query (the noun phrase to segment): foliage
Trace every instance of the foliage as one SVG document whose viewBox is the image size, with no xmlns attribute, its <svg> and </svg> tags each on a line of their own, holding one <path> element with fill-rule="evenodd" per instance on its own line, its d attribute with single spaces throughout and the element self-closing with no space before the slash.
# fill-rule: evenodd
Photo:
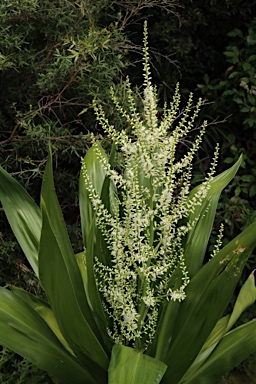
<svg viewBox="0 0 256 384">
<path fill-rule="evenodd" d="M 75 224 L 78 214 L 70 214 L 70 207 L 76 199 L 76 191 L 79 162 L 88 141 L 88 132 L 93 131 L 97 134 L 103 131 L 96 125 L 95 118 L 91 112 L 92 100 L 96 95 L 107 106 L 109 87 L 114 86 L 117 93 L 122 94 L 122 84 L 120 80 L 123 70 L 129 65 L 128 52 L 141 49 L 130 42 L 123 29 L 130 23 L 140 17 L 140 10 L 155 6 L 169 11 L 173 11 L 173 1 L 133 1 L 129 2 L 102 0 L 97 2 L 84 0 L 79 2 L 68 1 L 4 0 L 0 6 L 0 36 L 1 42 L 0 63 L 2 96 L 0 118 L 1 131 L 0 152 L 0 161 L 3 166 L 17 176 L 35 198 L 39 194 L 42 171 L 46 163 L 48 138 L 53 144 L 53 150 L 57 156 L 57 163 L 60 170 L 56 175 L 59 187 L 59 194 L 65 215 L 75 218 L 69 225 Z"/>
<path fill-rule="evenodd" d="M 96 6 L 90 6 L 84 2 L 76 3 L 69 1 L 45 1 L 47 2 L 9 0 L 1 3 L 1 28 L 0 32 L 1 42 L 1 54 L 5 59 L 2 66 L 1 88 L 5 90 L 4 104 L 1 110 L 1 125 L 3 132 L 1 148 L 9 154 L 7 165 L 14 171 L 18 171 L 21 178 L 29 184 L 31 177 L 40 176 L 47 153 L 47 139 L 50 135 L 56 151 L 59 153 L 59 161 L 63 168 L 67 168 L 69 162 L 73 161 L 73 168 L 76 168 L 72 152 L 81 156 L 88 130 L 93 124 L 88 113 L 87 128 L 77 116 L 81 110 L 90 107 L 91 98 L 97 94 L 103 100 L 110 85 L 116 82 L 126 64 L 125 55 L 126 40 L 118 24 L 110 23 L 99 27 L 98 22 L 98 12 L 107 6 L 111 6 L 111 2 L 102 1 Z M 1 154 L 2 162 L 7 158 Z M 23 147 L 30 147 L 29 152 Z"/>
<path fill-rule="evenodd" d="M 2 384 L 35 384 L 35 382 L 38 384 L 48 384 L 52 383 L 52 381 L 45 372 L 40 370 L 33 364 L 29 362 L 25 359 L 18 357 L 15 353 L 11 351 L 6 348 L 2 348 L 0 352 L 0 379 Z"/>
<path fill-rule="evenodd" d="M 94 95 L 106 101 L 110 85 L 114 86 L 121 92 L 120 76 L 129 63 L 127 56 L 128 52 L 139 49 L 130 42 L 124 30 L 127 24 L 139 18 L 141 9 L 157 6 L 168 11 L 174 10 L 172 0 L 160 1 L 132 1 L 128 2 L 103 0 L 97 2 L 84 0 L 77 2 L 70 1 L 2 0 L 0 6 L 0 36 L 1 40 L 0 57 L 1 110 L 0 115 L 1 136 L 0 141 L 0 163 L 16 177 L 37 200 L 39 194 L 41 181 L 48 151 L 47 143 L 50 135 L 58 171 L 55 176 L 58 192 L 70 235 L 77 251 L 81 248 L 82 239 L 79 224 L 79 214 L 77 199 L 78 176 L 80 165 L 80 159 L 88 142 L 88 131 L 92 130 L 97 133 L 100 131 L 91 112 L 91 102 Z M 3 286 L 7 283 L 21 286 L 32 292 L 38 291 L 41 297 L 42 292 L 38 288 L 38 282 L 5 221 L 2 210 L 0 218 L 2 232 L 0 282 Z M 78 116 L 83 109 L 83 114 Z"/>
<path fill-rule="evenodd" d="M 226 70 L 225 56 L 223 54 L 225 48 L 229 43 L 229 37 L 226 35 L 236 27 L 244 31 L 248 22 L 254 18 L 256 6 L 253 2 L 240 0 L 232 1 L 228 0 L 224 2 L 217 0 L 194 0 L 189 2 L 181 0 L 177 9 L 178 17 L 170 13 L 168 14 L 157 10 L 147 11 L 147 16 L 149 20 L 150 32 L 150 45 L 155 53 L 154 70 L 154 79 L 159 85 L 159 89 L 162 97 L 170 95 L 173 85 L 178 81 L 182 82 L 181 88 L 183 92 L 189 92 L 189 90 L 196 90 L 198 82 L 199 84 L 205 73 L 209 75 L 210 79 L 220 78 L 221 74 Z M 170 61 L 166 60 L 166 56 L 170 58 Z"/>
<path fill-rule="evenodd" d="M 231 313 L 222 317 L 241 275 L 244 265 L 256 245 L 254 222 L 233 240 L 221 249 L 221 231 L 210 261 L 204 265 L 204 259 L 220 194 L 235 175 L 242 161 L 241 156 L 231 168 L 213 178 L 216 165 L 217 148 L 208 174 L 202 183 L 190 191 L 193 159 L 202 139 L 206 123 L 201 126 L 197 138 L 185 155 L 177 159 L 176 154 L 180 142 L 195 126 L 201 101 L 193 108 L 191 94 L 184 112 L 180 114 L 180 96 L 178 87 L 169 106 L 165 106 L 162 119 L 158 116 L 156 89 L 152 86 L 145 35 L 143 109 L 137 109 L 130 82 L 125 82 L 129 109 L 125 110 L 112 90 L 111 94 L 115 109 L 129 124 L 129 133 L 118 131 L 109 122 L 101 105 L 95 102 L 95 111 L 98 120 L 114 142 L 109 157 L 96 139 L 84 158 L 80 176 L 79 197 L 84 251 L 74 254 L 54 187 L 52 156 L 50 149 L 43 180 L 39 208 L 23 187 L 1 168 L 0 197 L 10 225 L 47 296 L 48 302 L 17 287 L 0 288 L 0 341 L 48 372 L 63 383 L 121 383 L 149 382 L 154 383 L 214 383 L 218 378 L 256 350 L 256 326 L 254 320 L 233 329 L 237 320 L 247 307 L 255 302 L 256 290 L 253 272 L 241 289 Z M 122 153 L 123 165 L 118 172 L 113 168 L 115 153 L 118 149 Z"/>
<path fill-rule="evenodd" d="M 227 243 L 254 220 L 255 203 L 253 196 L 256 182 L 247 179 L 254 177 L 255 161 L 255 147 L 251 138 L 254 127 L 241 130 L 244 120 L 255 118 L 245 90 L 238 86 L 239 76 L 227 80 L 228 75 L 239 67 L 242 76 L 249 77 L 253 69 L 244 71 L 243 66 L 251 55 L 254 45 L 248 45 L 246 38 L 249 30 L 254 31 L 255 3 L 247 1 L 207 1 L 179 2 L 180 7 L 174 8 L 171 1 L 130 2 L 101 0 L 73 2 L 69 1 L 3 0 L 0 5 L 1 24 L 0 28 L 1 46 L 0 58 L 1 82 L 1 103 L 0 120 L 1 130 L 0 163 L 18 179 L 38 202 L 41 180 L 46 162 L 49 135 L 52 141 L 56 168 L 55 177 L 57 191 L 76 253 L 81 249 L 82 239 L 78 215 L 77 186 L 80 158 L 90 141 L 88 131 L 102 134 L 102 129 L 96 122 L 91 109 L 91 100 L 96 95 L 104 103 L 104 108 L 116 125 L 121 127 L 123 119 L 115 115 L 108 99 L 109 86 L 113 85 L 118 96 L 126 103 L 124 93 L 119 78 L 123 71 L 130 74 L 133 84 L 140 84 L 141 74 L 139 66 L 127 65 L 140 60 L 141 17 L 149 18 L 154 80 L 157 84 L 162 107 L 162 100 L 168 100 L 173 92 L 176 81 L 181 79 L 181 92 L 183 96 L 191 89 L 201 93 L 197 85 L 202 84 L 205 73 L 204 95 L 215 103 L 204 107 L 203 114 L 210 119 L 220 116 L 224 123 L 220 125 L 209 125 L 196 167 L 194 181 L 199 182 L 206 171 L 214 142 L 220 142 L 220 157 L 223 161 L 218 167 L 219 173 L 236 161 L 242 151 L 244 155 L 242 167 L 232 183 L 222 194 L 214 226 L 209 252 L 213 249 L 219 226 L 223 218 L 226 222 L 223 243 Z M 38 284 L 29 265 L 25 260 L 5 221 L 4 215 L 0 211 L 1 229 L 3 236 L 1 246 L 1 268 L 0 273 L 1 285 L 9 283 L 21 286 L 34 293 Z M 232 49 L 236 46 L 240 47 L 239 61 L 231 71 L 226 71 L 232 64 L 223 53 Z M 234 103 L 233 98 L 239 89 L 244 91 L 244 100 L 251 110 L 237 113 L 247 105 Z M 222 81 L 227 82 L 226 87 L 234 93 L 223 97 L 218 87 Z M 255 255 L 249 259 L 249 271 L 255 266 Z M 240 30 L 237 36 L 227 35 L 236 28 Z M 115 163 L 120 164 L 122 160 L 118 154 Z M 104 137 L 104 149 L 108 142 Z"/>
<path fill-rule="evenodd" d="M 236 176 L 221 198 L 219 206 L 220 218 L 224 217 L 227 224 L 225 234 L 226 242 L 232 236 L 236 235 L 241 228 L 245 228 L 249 223 L 253 221 L 255 216 L 255 206 L 254 197 L 256 192 L 255 173 L 255 157 L 256 149 L 254 142 L 251 138 L 255 136 L 254 127 L 255 113 L 254 109 L 255 97 L 253 93 L 255 78 L 255 71 L 253 63 L 254 58 L 255 36 L 255 23 L 251 22 L 250 27 L 244 28 L 244 32 L 237 28 L 228 33 L 229 43 L 224 52 L 227 62 L 225 72 L 221 78 L 217 79 L 212 79 L 207 75 L 204 76 L 205 83 L 198 85 L 203 95 L 207 97 L 210 101 L 214 100 L 214 104 L 210 106 L 212 113 L 217 114 L 221 117 L 225 115 L 229 115 L 229 125 L 225 125 L 227 143 L 223 143 L 221 150 L 224 162 L 229 165 L 234 163 L 238 158 L 241 152 L 244 154 L 239 175 Z M 254 256 L 250 262 L 253 266 Z M 219 223 L 217 214 L 216 225 Z"/>
<path fill-rule="evenodd" d="M 255 113 L 256 94 L 255 65 L 256 58 L 255 54 L 256 36 L 255 27 L 253 23 L 244 34 L 238 27 L 227 34 L 231 40 L 224 53 L 226 57 L 227 62 L 231 64 L 226 70 L 225 78 L 216 84 L 216 80 L 210 81 L 209 76 L 205 74 L 205 85 L 199 86 L 203 94 L 207 96 L 214 92 L 218 95 L 217 100 L 218 105 L 222 104 L 223 112 L 232 111 L 232 116 L 231 120 L 235 130 L 238 123 L 236 123 L 241 121 L 244 126 L 244 134 L 247 139 L 249 133 L 250 138 L 255 136 L 251 134 L 251 130 L 255 125 L 256 120 Z"/>
</svg>

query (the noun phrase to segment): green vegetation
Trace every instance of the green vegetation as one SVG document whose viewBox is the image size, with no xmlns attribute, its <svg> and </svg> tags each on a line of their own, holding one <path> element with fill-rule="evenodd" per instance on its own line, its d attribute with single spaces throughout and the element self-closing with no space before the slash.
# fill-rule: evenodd
<svg viewBox="0 0 256 384">
<path fill-rule="evenodd" d="M 237 172 L 242 160 L 242 155 L 231 168 L 214 177 L 219 151 L 218 143 L 206 177 L 201 184 L 191 190 L 194 157 L 203 139 L 207 123 L 203 122 L 191 146 L 181 158 L 177 159 L 178 146 L 195 128 L 202 103 L 201 98 L 194 107 L 191 93 L 184 111 L 180 112 L 181 99 L 178 84 L 169 107 L 165 104 L 162 118 L 158 117 L 159 112 L 156 88 L 152 84 L 147 43 L 147 29 L 145 23 L 144 38 L 143 94 L 141 105 L 137 105 L 137 94 L 134 95 L 128 78 L 125 83 L 126 107 L 122 105 L 111 87 L 110 93 L 116 115 L 125 120 L 128 128 L 119 131 L 109 122 L 101 103 L 93 101 L 96 118 L 112 142 L 111 153 L 107 154 L 95 136 L 91 134 L 92 146 L 83 158 L 79 181 L 79 201 L 83 247 L 77 255 L 73 251 L 54 187 L 52 150 L 50 145 L 40 198 L 40 209 L 22 186 L 0 167 L 0 198 L 10 225 L 47 298 L 43 300 L 18 287 L 0 288 L 0 342 L 50 374 L 56 380 L 68 384 L 124 383 L 183 384 L 213 383 L 256 350 L 256 320 L 233 328 L 243 311 L 256 302 L 256 291 L 254 273 L 244 283 L 230 313 L 223 316 L 248 258 L 256 245 L 256 221 L 223 247 L 221 242 L 223 229 L 222 224 L 209 262 L 203 264 L 220 194 Z M 122 160 L 117 169 L 114 165 L 116 152 Z"/>
<path fill-rule="evenodd" d="M 227 243 L 255 220 L 255 196 L 256 190 L 255 157 L 256 153 L 255 134 L 255 62 L 256 6 L 252 2 L 239 0 L 233 1 L 205 0 L 185 1 L 136 1 L 84 0 L 78 1 L 2 0 L 0 6 L 0 90 L 0 164 L 18 180 L 38 203 L 42 177 L 47 157 L 49 136 L 52 144 L 56 189 L 75 253 L 82 249 L 82 233 L 79 222 L 78 195 L 78 178 L 81 159 L 90 145 L 90 132 L 94 133 L 102 142 L 104 148 L 109 152 L 110 144 L 101 127 L 96 121 L 92 108 L 92 101 L 94 97 L 101 101 L 110 120 L 121 130 L 124 126 L 124 120 L 114 114 L 113 106 L 109 102 L 109 87 L 113 87 L 115 94 L 127 104 L 122 79 L 128 73 L 140 103 L 138 88 L 142 82 L 141 70 L 143 17 L 148 20 L 150 53 L 153 71 L 153 81 L 157 83 L 160 106 L 170 99 L 179 80 L 183 106 L 190 90 L 211 102 L 203 107 L 200 118 L 208 120 L 209 124 L 195 164 L 193 179 L 194 186 L 202 181 L 202 174 L 206 174 L 216 141 L 220 143 L 220 160 L 216 171 L 221 172 L 234 164 L 243 152 L 243 160 L 240 168 L 233 180 L 225 189 L 220 199 L 207 254 L 212 252 L 220 225 L 224 219 L 223 245 Z M 16 241 L 1 208 L 0 213 L 0 282 L 2 286 L 13 284 L 45 298 L 36 278 Z M 26 366 L 20 358 L 5 350 L 5 357 L 1 361 L 1 373 L 10 370 L 22 378 L 22 367 Z M 243 284 L 255 267 L 256 257 L 254 252 L 248 260 L 239 284 Z M 237 368 L 249 374 L 256 371 L 256 355 L 252 356 Z M 255 306 L 251 306 L 241 317 L 238 324 L 246 322 L 256 316 Z M 15 378 L 4 376 L 7 384 L 16 384 Z M 185 143 L 179 147 L 180 156 L 185 153 Z M 230 303 L 229 312 L 235 301 L 238 289 Z M 195 136 L 192 131 L 187 140 L 193 141 Z M 121 157 L 115 161 L 121 166 Z M 42 379 L 38 370 L 38 383 Z"/>
</svg>

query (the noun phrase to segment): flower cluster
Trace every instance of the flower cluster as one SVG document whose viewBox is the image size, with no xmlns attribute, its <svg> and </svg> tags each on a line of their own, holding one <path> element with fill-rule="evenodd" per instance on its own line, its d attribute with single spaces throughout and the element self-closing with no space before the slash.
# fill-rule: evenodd
<svg viewBox="0 0 256 384">
<path fill-rule="evenodd" d="M 98 120 L 122 154 L 125 166 L 122 173 L 112 169 L 95 144 L 93 148 L 116 191 L 111 210 L 107 210 L 92 184 L 84 162 L 82 166 L 82 171 L 91 202 L 96 214 L 96 224 L 102 233 L 111 254 L 111 265 L 104 265 L 100 260 L 99 255 L 95 255 L 95 270 L 99 290 L 102 296 L 104 307 L 113 324 L 109 332 L 115 342 L 134 346 L 138 349 L 145 349 L 154 336 L 161 303 L 165 300 L 183 300 L 185 296 L 185 289 L 189 281 L 184 253 L 182 246 L 183 239 L 196 223 L 196 218 L 192 223 L 189 218 L 207 194 L 215 163 L 205 181 L 193 197 L 189 197 L 192 173 L 192 162 L 201 142 L 206 126 L 205 121 L 200 128 L 198 135 L 184 157 L 177 161 L 176 155 L 178 143 L 193 129 L 200 110 L 201 100 L 194 106 L 191 94 L 183 113 L 180 112 L 180 97 L 178 84 L 170 106 L 165 105 L 162 120 L 158 116 L 157 94 L 151 82 L 147 43 L 147 32 L 145 29 L 144 46 L 144 80 L 143 115 L 138 112 L 129 81 L 126 81 L 127 96 L 129 104 L 128 111 L 122 107 L 112 91 L 112 99 L 118 112 L 127 122 L 132 132 L 132 138 L 124 131 L 118 131 L 107 119 L 101 106 L 95 103 L 95 112 Z"/>
</svg>

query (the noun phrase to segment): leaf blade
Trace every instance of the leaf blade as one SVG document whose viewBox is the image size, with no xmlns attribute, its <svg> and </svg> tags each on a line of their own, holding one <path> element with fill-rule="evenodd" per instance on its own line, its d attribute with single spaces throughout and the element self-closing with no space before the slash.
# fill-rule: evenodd
<svg viewBox="0 0 256 384">
<path fill-rule="evenodd" d="M 132 348 L 127 347 L 120 344 L 115 344 L 112 351 L 109 369 L 108 371 L 109 375 L 109 379 L 108 384 L 139 384 L 137 383 L 146 384 L 159 384 L 166 370 L 167 366 L 163 363 L 156 359 L 136 351 Z"/>
<path fill-rule="evenodd" d="M 211 354 L 212 352 L 226 333 L 228 332 L 238 319 L 245 309 L 254 304 L 256 297 L 256 290 L 255 283 L 254 272 L 252 272 L 242 287 L 236 300 L 235 305 L 231 314 L 224 317 L 219 320 L 208 338 L 199 354 L 193 363 L 183 377 L 180 384 L 190 382 L 190 378 L 195 377 L 195 372 L 199 370 L 206 360 Z"/>
<path fill-rule="evenodd" d="M 254 222 L 231 242 L 227 245 L 195 275 L 188 286 L 186 292 L 187 296 L 185 300 L 180 303 L 180 309 L 176 321 L 171 344 L 167 356 L 161 356 L 161 360 L 170 364 L 163 379 L 163 383 L 173 382 L 172 384 L 178 383 L 198 354 L 230 300 L 245 263 L 250 254 L 256 245 L 256 222 Z M 190 343 L 186 342 L 190 339 Z"/>
<path fill-rule="evenodd" d="M 97 382 L 81 364 L 68 353 L 50 329 L 37 313 L 27 304 L 21 299 L 11 292 L 4 288 L 0 287 L 0 343 L 8 347 L 29 360 L 40 368 L 48 372 L 66 384 L 72 383 L 77 384 L 82 384 L 88 380 L 88 384 L 96 384 Z"/>
<path fill-rule="evenodd" d="M 37 277 L 38 277 L 38 247 L 40 238 L 42 219 L 40 210 L 33 200 L 23 187 L 0 166 L 0 197 L 4 210 L 13 232 Z"/>
<path fill-rule="evenodd" d="M 242 161 L 242 156 L 241 156 L 234 165 L 225 171 L 213 178 L 210 182 L 210 188 L 205 199 L 200 206 L 195 207 L 195 211 L 190 215 L 189 219 L 190 221 L 197 220 L 196 226 L 188 233 L 184 250 L 189 276 L 192 277 L 199 271 L 202 266 L 212 227 L 216 212 L 218 202 L 221 192 L 234 177 Z M 192 198 L 197 192 L 200 187 L 199 185 L 191 191 L 190 198 Z"/>
<path fill-rule="evenodd" d="M 82 162 L 85 165 L 91 182 L 100 197 L 102 189 L 105 179 L 106 173 L 95 152 L 95 148 L 100 152 L 102 157 L 107 160 L 107 156 L 105 152 L 99 143 L 100 142 L 96 142 L 87 152 Z M 87 248 L 87 244 L 89 235 L 91 228 L 92 223 L 94 216 L 94 212 L 89 195 L 88 191 L 85 184 L 83 174 L 81 170 L 80 174 L 79 185 L 79 202 L 81 222 L 83 239 L 85 248 Z"/>
<path fill-rule="evenodd" d="M 256 320 L 253 320 L 243 325 L 238 327 L 232 331 L 225 335 L 208 359 L 190 380 L 183 383 L 185 384 L 214 384 L 222 375 L 231 370 L 248 357 L 248 356 L 256 351 Z"/>
<path fill-rule="evenodd" d="M 108 357 L 100 341 L 101 336 L 96 324 L 85 294 L 83 282 L 68 236 L 65 224 L 54 189 L 51 154 L 50 153 L 46 167 L 42 190 L 41 204 L 43 221 L 39 252 L 39 276 L 56 318 L 61 332 L 76 355 L 82 360 L 89 358 L 97 364 L 99 371 L 106 372 L 108 365 Z"/>
<path fill-rule="evenodd" d="M 70 353 L 74 356 L 74 353 L 69 346 L 62 334 L 60 330 L 56 319 L 49 305 L 44 301 L 38 297 L 35 296 L 27 292 L 20 288 L 12 286 L 12 291 L 16 296 L 20 298 L 27 303 L 30 307 L 34 309 L 47 324 L 62 344 L 67 350 Z"/>
</svg>

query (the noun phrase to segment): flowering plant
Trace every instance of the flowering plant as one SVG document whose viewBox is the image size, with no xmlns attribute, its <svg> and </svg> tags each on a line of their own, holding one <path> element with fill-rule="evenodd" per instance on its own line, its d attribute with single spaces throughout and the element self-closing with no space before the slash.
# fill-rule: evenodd
<svg viewBox="0 0 256 384">
<path fill-rule="evenodd" d="M 220 193 L 234 176 L 241 162 L 241 158 L 228 170 L 214 177 L 218 151 L 218 145 L 210 169 L 203 183 L 191 191 L 192 165 L 193 158 L 200 145 L 206 126 L 205 121 L 186 155 L 177 160 L 177 145 L 193 129 L 200 110 L 201 99 L 194 108 L 191 94 L 184 111 L 180 114 L 180 98 L 178 85 L 170 106 L 164 106 L 162 120 L 158 119 L 157 93 L 151 82 L 147 43 L 147 32 L 145 27 L 144 48 L 144 81 L 143 112 L 138 111 L 128 79 L 126 83 L 128 110 L 122 107 L 112 91 L 111 95 L 117 111 L 127 121 L 131 134 L 117 130 L 108 121 L 101 106 L 95 101 L 95 113 L 104 130 L 114 141 L 109 157 L 96 139 L 82 161 L 79 190 L 79 198 L 82 230 L 85 250 L 74 256 L 54 189 L 52 169 L 52 156 L 50 150 L 42 187 L 40 210 L 24 189 L 2 169 L 0 169 L 0 198 L 11 226 L 25 254 L 47 295 L 48 303 L 14 286 L 11 291 L 0 287 L 0 342 L 33 362 L 63 383 L 117 383 L 188 384 L 214 383 L 218 378 L 256 350 L 256 322 L 252 321 L 235 329 L 231 329 L 244 309 L 255 302 L 256 294 L 253 273 L 242 288 L 231 314 L 221 317 L 230 300 L 247 259 L 256 245 L 256 223 L 252 224 L 226 246 L 221 249 L 221 231 L 210 262 L 203 263 Z M 121 153 L 124 166 L 118 171 L 114 168 L 116 151 Z"/>
</svg>

